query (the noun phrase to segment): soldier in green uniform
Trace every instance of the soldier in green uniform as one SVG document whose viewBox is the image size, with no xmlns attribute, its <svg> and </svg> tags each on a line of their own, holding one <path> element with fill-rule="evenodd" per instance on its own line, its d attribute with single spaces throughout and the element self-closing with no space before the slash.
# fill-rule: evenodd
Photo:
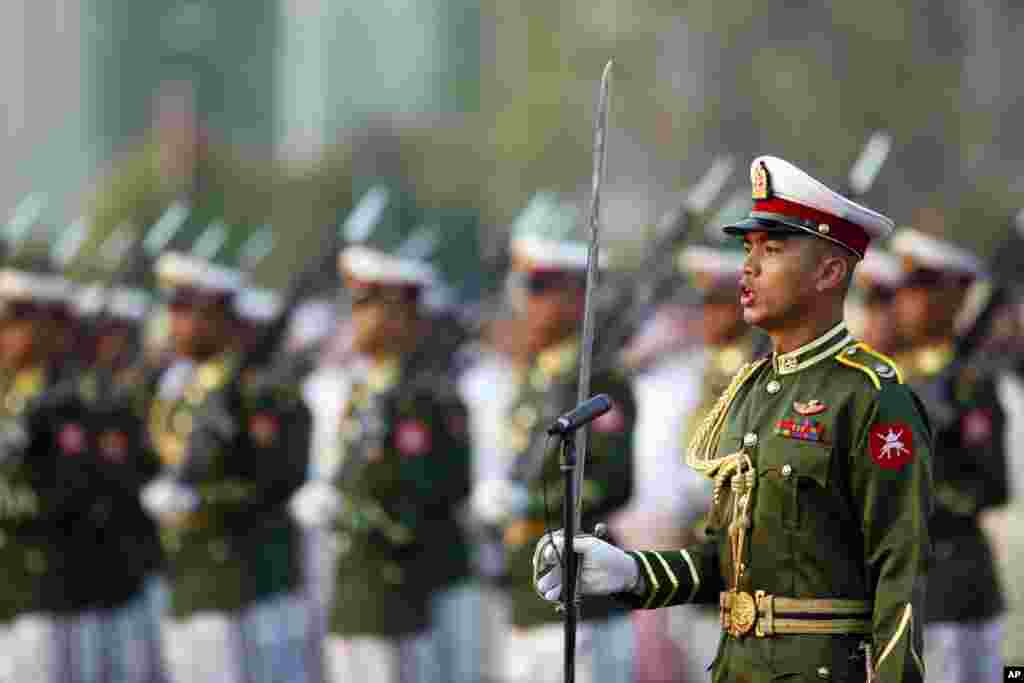
<svg viewBox="0 0 1024 683">
<path fill-rule="evenodd" d="M 937 598 L 929 601 L 924 614 L 925 660 L 933 680 L 954 683 L 1000 680 L 1005 602 L 991 546 L 980 520 L 984 512 L 1006 505 L 1009 499 L 1009 474 L 1004 432 L 1007 417 L 996 390 L 996 378 L 976 363 L 959 363 L 953 344 L 958 318 L 966 311 L 968 292 L 983 279 L 982 265 L 974 255 L 959 246 L 913 229 L 898 230 L 891 243 L 891 250 L 903 260 L 906 273 L 895 299 L 895 322 L 909 348 L 898 358 L 906 380 L 924 400 L 935 430 L 935 512 L 930 527 L 936 559 L 928 575 L 928 594 Z"/>
<path fill-rule="evenodd" d="M 881 353 L 892 356 L 899 353 L 904 345 L 900 337 L 899 325 L 895 323 L 894 303 L 896 292 L 904 279 L 903 267 L 898 258 L 889 251 L 878 248 L 871 248 L 865 255 L 855 274 L 855 283 L 859 294 L 855 317 L 858 337 Z"/>
<path fill-rule="evenodd" d="M 537 601 L 530 584 L 528 561 L 536 541 L 544 534 L 547 520 L 559 520 L 562 497 L 558 450 L 547 443 L 545 432 L 558 416 L 575 405 L 579 343 L 577 335 L 583 310 L 587 244 L 572 237 L 580 220 L 578 210 L 555 195 L 537 195 L 513 226 L 509 294 L 519 314 L 528 362 L 519 376 L 517 394 L 505 423 L 507 447 L 513 458 L 508 478 L 483 481 L 474 492 L 471 506 L 477 518 L 502 530 L 507 574 L 505 591 L 509 606 L 511 631 L 504 648 L 503 681 L 561 681 L 559 616 L 550 605 Z M 612 396 L 614 408 L 593 423 L 591 450 L 588 461 L 595 475 L 583 487 L 585 524 L 609 520 L 609 516 L 623 508 L 632 493 L 633 472 L 632 445 L 636 417 L 635 402 L 626 378 L 613 368 L 598 368 L 593 377 L 592 392 Z M 583 634 L 591 678 L 595 683 L 632 681 L 632 631 L 629 615 L 611 601 L 597 600 L 585 606 Z M 545 516 L 545 492 L 550 505 Z"/>
<path fill-rule="evenodd" d="M 295 385 L 279 381 L 272 368 L 245 368 L 233 386 L 241 358 L 236 343 L 233 299 L 245 281 L 240 272 L 194 257 L 167 251 L 156 263 L 157 278 L 168 297 L 170 335 L 176 360 L 160 375 L 147 417 L 151 439 L 164 467 L 185 472 L 187 480 L 165 474 L 146 486 L 141 496 L 146 509 L 158 521 L 167 561 L 171 619 L 165 627 L 166 652 L 173 681 L 231 681 L 305 682 L 310 672 L 305 641 L 309 620 L 300 594 L 299 535 L 287 511 L 287 502 L 303 480 L 308 461 L 310 417 Z"/>
<path fill-rule="evenodd" d="M 581 591 L 584 595 L 614 595 L 641 609 L 691 602 L 719 604 L 723 635 L 711 671 L 715 682 L 819 681 L 828 680 L 921 681 L 924 675 L 921 653 L 923 582 L 929 551 L 928 521 L 931 511 L 931 433 L 924 410 L 892 362 L 850 336 L 843 321 L 843 306 L 856 263 L 872 239 L 891 233 L 891 220 L 842 197 L 791 164 L 775 157 L 758 157 L 751 166 L 754 206 L 748 218 L 725 229 L 742 236 L 747 250 L 740 295 L 745 321 L 764 330 L 773 342 L 773 354 L 741 368 L 692 438 L 687 463 L 714 480 L 708 540 L 682 549 L 626 552 L 593 536 L 579 535 L 571 545 L 582 554 Z M 556 550 L 565 540 L 558 534 L 538 542 L 534 559 L 537 591 L 548 600 L 560 599 L 562 580 Z"/>
<path fill-rule="evenodd" d="M 149 374 L 138 362 L 141 326 L 149 309 L 149 296 L 145 291 L 121 286 L 106 288 L 97 285 L 77 302 L 78 352 L 82 369 L 74 379 L 75 393 L 90 431 L 96 434 L 95 448 L 82 461 L 90 475 L 90 509 L 80 520 L 75 538 L 79 545 L 75 560 L 86 568 L 77 572 L 75 586 L 86 609 L 77 620 L 75 638 L 90 645 L 96 661 L 95 680 L 113 683 L 147 683 L 164 680 L 160 617 L 157 600 L 160 594 L 159 573 L 162 569 L 162 552 L 155 522 L 142 508 L 138 493 L 158 473 L 159 463 L 145 430 Z"/>
<path fill-rule="evenodd" d="M 75 533 L 89 506 L 88 489 L 91 480 L 80 459 L 90 451 L 88 425 L 65 392 L 60 392 L 61 400 L 55 400 L 58 371 L 53 365 L 55 355 L 53 305 L 64 300 L 66 289 L 52 274 L 10 266 L 0 272 L 0 484 L 0 652 L 0 676 L 5 680 L 56 683 L 85 681 L 77 664 L 81 654 L 70 638 L 82 603 L 75 589 L 76 552 Z"/>
<path fill-rule="evenodd" d="M 359 356 L 345 405 L 335 419 L 340 422 L 339 447 L 331 462 L 320 462 L 317 475 L 296 494 L 291 505 L 294 516 L 306 526 L 331 528 L 336 557 L 325 655 L 328 680 L 334 682 L 367 681 L 424 683 L 443 680 L 431 655 L 431 600 L 437 593 L 466 579 L 470 572 L 468 546 L 456 517 L 469 491 L 470 467 L 466 412 L 457 395 L 450 364 L 436 357 L 420 307 L 424 288 L 432 284 L 436 275 L 427 263 L 386 248 L 381 238 L 347 247 L 339 256 L 339 266 L 351 299 L 352 350 Z"/>
</svg>

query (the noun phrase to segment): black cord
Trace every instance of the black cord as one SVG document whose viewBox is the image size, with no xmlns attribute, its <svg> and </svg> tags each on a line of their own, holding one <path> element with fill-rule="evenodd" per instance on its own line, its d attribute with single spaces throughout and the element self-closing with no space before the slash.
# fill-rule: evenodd
<svg viewBox="0 0 1024 683">
<path fill-rule="evenodd" d="M 547 483 L 543 474 L 542 468 L 541 479 L 541 489 L 544 512 L 545 528 L 545 535 L 549 538 L 549 542 L 554 549 L 558 563 L 560 567 L 564 566 L 563 560 L 557 546 L 553 541 L 552 530 L 550 520 L 550 513 L 547 496 Z M 544 453 L 548 452 L 549 445 L 551 440 L 552 434 L 546 436 L 544 447 Z"/>
</svg>

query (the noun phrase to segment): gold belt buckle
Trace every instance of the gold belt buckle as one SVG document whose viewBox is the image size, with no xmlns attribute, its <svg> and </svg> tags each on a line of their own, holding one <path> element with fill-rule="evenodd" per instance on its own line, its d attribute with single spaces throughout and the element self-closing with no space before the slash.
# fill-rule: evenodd
<svg viewBox="0 0 1024 683">
<path fill-rule="evenodd" d="M 756 603 L 753 597 L 749 593 L 740 591 L 732 591 L 731 596 L 728 623 L 729 633 L 734 637 L 738 638 L 745 635 L 753 628 L 757 615 Z"/>
</svg>

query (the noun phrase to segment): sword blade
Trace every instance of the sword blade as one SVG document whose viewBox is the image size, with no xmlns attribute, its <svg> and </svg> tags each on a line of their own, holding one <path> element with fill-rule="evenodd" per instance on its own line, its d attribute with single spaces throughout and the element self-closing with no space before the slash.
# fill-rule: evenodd
<svg viewBox="0 0 1024 683">
<path fill-rule="evenodd" d="M 580 354 L 577 405 L 590 398 L 590 386 L 595 327 L 595 293 L 598 286 L 601 188 L 604 179 L 606 162 L 606 142 L 611 81 L 614 60 L 609 60 L 605 66 L 602 74 L 593 124 L 594 131 L 592 188 L 588 217 L 590 232 L 590 242 L 588 250 L 583 328 Z M 586 425 L 576 433 L 577 464 L 575 474 L 577 492 L 582 491 L 582 486 L 588 449 L 590 426 Z M 579 530 L 582 511 L 582 495 L 574 503 L 575 528 Z"/>
</svg>

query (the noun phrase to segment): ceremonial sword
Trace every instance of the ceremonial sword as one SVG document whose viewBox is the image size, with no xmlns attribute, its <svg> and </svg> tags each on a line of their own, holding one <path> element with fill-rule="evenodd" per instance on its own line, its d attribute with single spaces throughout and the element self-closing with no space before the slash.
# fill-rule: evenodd
<svg viewBox="0 0 1024 683">
<path fill-rule="evenodd" d="M 563 504 L 563 519 L 565 544 L 563 555 L 563 575 L 565 583 L 563 593 L 565 655 L 564 662 L 564 683 L 575 683 L 575 651 L 578 616 L 577 585 L 579 558 L 572 548 L 574 538 L 581 525 L 582 503 L 581 490 L 589 441 L 589 425 L 585 424 L 574 433 L 563 435 L 563 453 L 561 464 L 565 485 L 565 496 Z M 582 404 L 589 399 L 592 359 L 595 329 L 595 314 L 594 297 L 598 280 L 600 210 L 600 192 L 605 170 L 609 94 L 613 61 L 609 59 L 602 73 L 594 118 L 592 190 L 588 214 L 590 237 L 587 260 L 585 299 L 579 360 L 577 403 Z"/>
</svg>

